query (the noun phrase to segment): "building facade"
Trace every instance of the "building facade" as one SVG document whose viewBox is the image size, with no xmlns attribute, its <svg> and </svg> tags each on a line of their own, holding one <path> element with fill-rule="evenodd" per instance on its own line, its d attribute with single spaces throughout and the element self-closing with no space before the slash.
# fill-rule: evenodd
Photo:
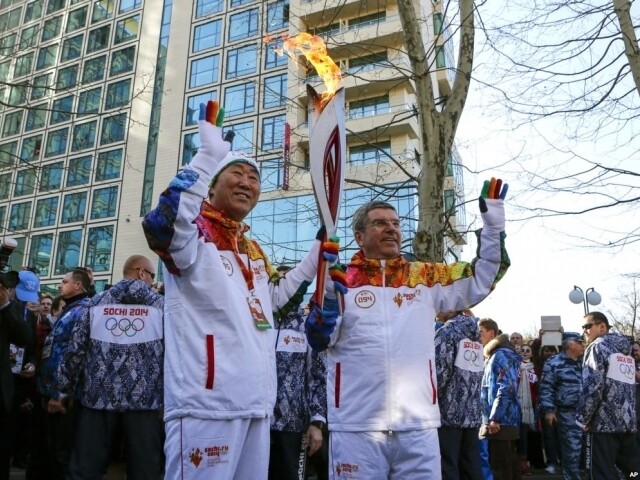
<svg viewBox="0 0 640 480">
<path fill-rule="evenodd" d="M 218 98 L 226 110 L 225 128 L 236 132 L 232 148 L 256 154 L 261 167 L 263 197 L 248 220 L 254 236 L 266 247 L 274 263 L 294 263 L 308 248 L 319 225 L 308 172 L 307 82 L 322 92 L 322 86 L 314 71 L 275 52 L 282 36 L 307 31 L 321 35 L 344 74 L 347 127 L 347 182 L 341 214 L 340 237 L 350 239 L 350 216 L 361 203 L 373 198 L 391 201 L 402 215 L 407 254 L 418 211 L 415 184 L 409 176 L 419 173 L 419 131 L 414 88 L 406 74 L 410 67 L 402 45 L 402 33 L 396 2 L 320 1 L 195 0 L 178 4 L 170 0 L 0 0 L 0 165 L 0 236 L 11 235 L 19 244 L 11 259 L 11 267 L 32 266 L 39 269 L 44 288 L 54 292 L 64 272 L 79 265 L 93 268 L 98 287 L 119 279 L 125 258 L 134 253 L 149 254 L 139 222 L 177 171 L 193 157 L 199 145 L 197 126 L 198 104 Z M 441 14 L 424 1 L 425 35 L 433 46 L 434 84 L 443 95 L 450 86 L 450 50 L 444 39 Z M 444 202 L 458 231 L 464 231 L 463 184 L 459 159 L 451 159 Z M 448 240 L 450 259 L 457 257 L 465 235 L 454 235 Z M 285 123 L 290 127 L 290 164 L 284 165 L 283 146 Z"/>
</svg>

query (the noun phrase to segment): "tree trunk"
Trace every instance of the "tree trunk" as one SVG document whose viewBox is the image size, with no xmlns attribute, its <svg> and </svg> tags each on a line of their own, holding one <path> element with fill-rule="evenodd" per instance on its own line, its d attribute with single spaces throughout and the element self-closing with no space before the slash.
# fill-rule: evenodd
<svg viewBox="0 0 640 480">
<path fill-rule="evenodd" d="M 617 16 L 625 48 L 625 52 L 637 91 L 640 95 L 640 53 L 638 43 L 630 13 L 631 2 L 627 0 L 613 0 L 614 9 Z"/>
</svg>

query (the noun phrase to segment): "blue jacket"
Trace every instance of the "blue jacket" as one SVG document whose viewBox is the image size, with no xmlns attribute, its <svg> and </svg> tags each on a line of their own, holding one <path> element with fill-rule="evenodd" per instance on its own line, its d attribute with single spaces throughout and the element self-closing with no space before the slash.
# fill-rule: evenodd
<svg viewBox="0 0 640 480">
<path fill-rule="evenodd" d="M 574 360 L 568 356 L 563 352 L 549 359 L 544 365 L 539 388 L 539 400 L 540 408 L 542 413 L 554 413 L 559 409 L 575 409 L 577 406 L 582 385 L 582 364 L 580 360 Z"/>
<path fill-rule="evenodd" d="M 302 432 L 306 431 L 310 421 L 319 420 L 326 423 L 326 401 L 327 397 L 326 386 L 326 351 L 315 351 L 310 348 L 306 339 L 304 311 L 299 309 L 277 320 L 276 349 L 277 389 L 276 403 L 270 429 L 279 431 Z"/>
<path fill-rule="evenodd" d="M 476 318 L 461 314 L 449 319 L 435 334 L 435 358 L 438 388 L 438 400 L 441 417 L 441 425 L 456 428 L 474 428 L 480 426 L 482 418 L 480 398 L 480 390 L 483 373 L 483 359 L 482 347 L 479 341 L 480 337 Z"/>
<path fill-rule="evenodd" d="M 583 363 L 582 378 L 583 385 L 578 404 L 576 419 L 579 424 L 588 426 L 591 432 L 612 433 L 635 432 L 637 428 L 635 406 L 635 362 L 630 355 L 631 349 L 631 343 L 627 338 L 619 334 L 609 333 L 593 341 L 585 350 Z"/>
<path fill-rule="evenodd" d="M 488 357 L 484 370 L 482 381 L 481 397 L 483 410 L 482 419 L 484 424 L 494 421 L 500 423 L 501 426 L 511 426 L 519 428 L 521 421 L 521 412 L 517 397 L 519 368 L 522 360 L 521 356 L 514 351 L 510 345 L 508 335 L 503 334 L 488 343 L 484 348 L 485 357 Z"/>
<path fill-rule="evenodd" d="M 140 280 L 122 280 L 107 291 L 80 305 L 76 310 L 76 321 L 67 347 L 57 370 L 57 380 L 60 391 L 73 394 L 77 384 L 82 388 L 81 398 L 83 406 L 99 410 L 119 411 L 132 410 L 159 410 L 163 404 L 163 358 L 164 350 L 162 317 L 164 298 Z"/>
</svg>

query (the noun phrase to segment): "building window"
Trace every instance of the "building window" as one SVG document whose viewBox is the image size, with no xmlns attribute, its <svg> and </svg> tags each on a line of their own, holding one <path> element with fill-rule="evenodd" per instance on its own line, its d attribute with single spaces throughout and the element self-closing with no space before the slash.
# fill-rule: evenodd
<svg viewBox="0 0 640 480">
<path fill-rule="evenodd" d="M 56 275 L 65 274 L 80 264 L 80 253 L 83 234 L 83 230 L 75 230 L 71 231 L 60 232 L 58 236 L 54 273 Z"/>
<path fill-rule="evenodd" d="M 262 122 L 262 150 L 271 150 L 282 147 L 284 132 L 284 124 L 286 119 L 286 115 L 281 115 L 277 116 L 264 118 Z"/>
<path fill-rule="evenodd" d="M 23 114 L 23 110 L 19 110 L 5 115 L 2 132 L 2 136 L 5 137 L 18 134 L 21 131 Z"/>
<path fill-rule="evenodd" d="M 42 167 L 42 171 L 41 175 L 39 192 L 45 192 L 60 189 L 62 184 L 63 166 L 63 162 L 57 162 L 55 163 L 46 165 Z"/>
<path fill-rule="evenodd" d="M 91 59 L 86 61 L 84 65 L 82 77 L 82 83 L 85 84 L 103 80 L 104 76 L 106 59 L 105 55 L 99 57 Z"/>
<path fill-rule="evenodd" d="M 215 20 L 195 27 L 194 32 L 194 36 L 192 49 L 193 53 L 196 53 L 206 49 L 216 47 L 220 45 L 222 28 L 221 25 L 221 20 Z"/>
<path fill-rule="evenodd" d="M 120 2 L 119 13 L 122 13 L 140 8 L 142 4 L 142 0 L 121 0 Z"/>
<path fill-rule="evenodd" d="M 66 0 L 49 0 L 47 6 L 47 8 L 46 13 L 49 14 L 60 10 L 64 8 L 66 3 Z"/>
<path fill-rule="evenodd" d="M 0 145 L 0 168 L 4 168 L 13 166 L 15 164 L 17 148 L 17 141 L 6 143 Z"/>
<path fill-rule="evenodd" d="M 59 90 L 63 90 L 71 88 L 75 86 L 77 82 L 78 66 L 77 64 L 66 68 L 64 68 L 58 71 L 58 75 L 56 83 L 56 88 Z"/>
<path fill-rule="evenodd" d="M 37 0 L 27 4 L 25 11 L 24 24 L 29 22 L 40 18 L 42 14 L 42 0 Z"/>
<path fill-rule="evenodd" d="M 5 82 L 9 79 L 9 75 L 11 66 L 11 60 L 7 60 L 7 61 L 0 63 L 0 82 Z"/>
<path fill-rule="evenodd" d="M 118 186 L 112 186 L 94 190 L 91 211 L 91 219 L 99 219 L 112 217 L 116 217 L 116 208 L 118 201 Z"/>
<path fill-rule="evenodd" d="M 42 32 L 41 41 L 44 42 L 48 41 L 59 36 L 61 30 L 62 20 L 62 16 L 57 16 L 59 17 L 52 18 L 45 21 Z"/>
<path fill-rule="evenodd" d="M 80 34 L 65 40 L 63 43 L 61 57 L 60 61 L 63 62 L 75 59 L 79 57 L 82 53 L 82 48 L 83 44 L 84 34 Z"/>
<path fill-rule="evenodd" d="M 102 88 L 98 87 L 86 91 L 80 92 L 78 101 L 77 114 L 79 116 L 90 114 L 94 114 L 99 112 L 101 101 L 101 94 Z"/>
<path fill-rule="evenodd" d="M 189 87 L 193 88 L 212 83 L 218 79 L 219 71 L 219 56 L 218 54 L 212 55 L 198 59 L 192 61 L 191 65 L 190 80 Z"/>
<path fill-rule="evenodd" d="M 224 101 L 225 111 L 228 117 L 254 112 L 255 106 L 255 83 L 254 81 L 225 88 L 225 94 Z"/>
<path fill-rule="evenodd" d="M 45 152 L 45 157 L 50 157 L 64 154 L 66 151 L 68 136 L 68 127 L 48 132 L 46 149 Z"/>
<path fill-rule="evenodd" d="M 268 4 L 267 9 L 267 32 L 283 29 L 288 27 L 289 23 L 289 1 L 279 1 L 277 2 Z"/>
<path fill-rule="evenodd" d="M 360 73 L 373 70 L 385 66 L 389 66 L 389 63 L 387 59 L 387 51 L 382 52 L 349 59 L 349 67 L 348 72 L 352 74 L 356 73 Z"/>
<path fill-rule="evenodd" d="M 247 38 L 256 35 L 258 32 L 258 23 L 259 17 L 258 8 L 248 10 L 229 16 L 229 25 L 228 40 L 230 42 Z"/>
<path fill-rule="evenodd" d="M 107 271 L 111 269 L 111 255 L 113 240 L 113 226 L 106 226 L 102 227 L 92 228 L 89 231 L 86 255 L 84 265 L 90 268 L 95 272 Z"/>
<path fill-rule="evenodd" d="M 182 158 L 182 164 L 183 166 L 189 163 L 193 158 L 197 152 L 200 145 L 200 139 L 198 133 L 185 134 L 184 138 Z"/>
<path fill-rule="evenodd" d="M 443 46 L 436 46 L 436 67 L 439 68 L 446 68 L 447 66 L 445 51 Z"/>
<path fill-rule="evenodd" d="M 26 82 L 19 84 L 11 86 L 9 98 L 9 104 L 13 106 L 23 105 L 26 101 L 27 97 L 28 84 Z"/>
<path fill-rule="evenodd" d="M 233 130 L 235 134 L 232 149 L 236 151 L 240 151 L 249 154 L 254 154 L 256 143 L 254 133 L 254 123 L 251 121 L 233 125 L 226 128 L 224 133 L 229 130 Z"/>
<path fill-rule="evenodd" d="M 61 219 L 62 224 L 70 223 L 84 221 L 85 217 L 87 192 L 78 192 L 76 193 L 68 194 L 64 196 Z"/>
<path fill-rule="evenodd" d="M 248 4 L 255 2 L 257 0 L 231 0 L 231 8 L 232 8 Z"/>
<path fill-rule="evenodd" d="M 138 37 L 140 20 L 140 14 L 121 20 L 116 23 L 116 28 L 115 35 L 114 44 L 118 44 L 134 39 Z"/>
<path fill-rule="evenodd" d="M 86 185 L 90 182 L 92 162 L 92 157 L 88 155 L 86 156 L 73 158 L 69 160 L 69 165 L 67 175 L 66 187 L 72 187 Z"/>
<path fill-rule="evenodd" d="M 367 164 L 388 161 L 391 154 L 391 145 L 389 141 L 385 142 L 374 143 L 357 146 L 349 147 L 349 162 L 353 164 Z"/>
<path fill-rule="evenodd" d="M 30 201 L 11 205 L 11 208 L 9 222 L 9 230 L 14 231 L 27 229 L 29 227 L 29 223 L 31 208 L 32 203 Z"/>
<path fill-rule="evenodd" d="M 103 119 L 100 144 L 103 145 L 121 141 L 123 141 L 125 137 L 127 114 L 120 114 L 115 116 L 106 118 Z"/>
<path fill-rule="evenodd" d="M 44 235 L 37 235 L 32 238 L 28 266 L 36 268 L 41 276 L 47 276 L 49 273 L 51 262 L 51 258 L 53 251 L 53 234 L 48 234 Z"/>
<path fill-rule="evenodd" d="M 22 143 L 21 155 L 20 156 L 22 162 L 30 162 L 38 160 L 40 156 L 42 145 L 42 135 L 36 135 L 31 137 L 25 138 Z"/>
<path fill-rule="evenodd" d="M 188 126 L 197 124 L 199 117 L 199 104 L 206 104 L 210 100 L 217 100 L 217 92 L 214 90 L 202 93 L 188 97 L 187 104 L 187 110 L 186 114 L 185 123 Z"/>
<path fill-rule="evenodd" d="M 449 216 L 455 215 L 455 191 L 451 189 L 444 190 L 444 207 L 445 213 Z"/>
<path fill-rule="evenodd" d="M 24 55 L 16 58 L 16 62 L 14 72 L 14 79 L 30 74 L 32 69 L 34 56 L 33 52 Z"/>
<path fill-rule="evenodd" d="M 0 231 L 5 231 L 7 230 L 5 220 L 7 208 L 6 204 L 5 206 L 0 206 Z M 1 182 L 1 178 L 0 176 L 0 180 Z"/>
<path fill-rule="evenodd" d="M 89 32 L 86 50 L 87 54 L 103 49 L 108 47 L 109 43 L 111 25 L 106 25 L 99 28 L 93 30 Z"/>
<path fill-rule="evenodd" d="M 21 170 L 17 172 L 16 181 L 14 191 L 14 196 L 18 197 L 32 194 L 35 190 L 36 176 L 33 167 L 25 170 Z"/>
<path fill-rule="evenodd" d="M 58 49 L 58 45 L 56 44 L 44 47 L 39 50 L 36 65 L 36 70 L 40 70 L 54 66 L 56 63 Z"/>
<path fill-rule="evenodd" d="M 13 54 L 17 36 L 15 33 L 13 33 L 0 38 L 0 54 L 4 56 L 8 56 Z"/>
<path fill-rule="evenodd" d="M 354 119 L 379 115 L 389 113 L 389 99 L 387 94 L 383 96 L 355 101 L 349 102 L 349 118 Z"/>
<path fill-rule="evenodd" d="M 119 178 L 121 169 L 123 153 L 123 149 L 113 150 L 99 153 L 97 160 L 95 175 L 95 182 L 114 179 Z"/>
<path fill-rule="evenodd" d="M 200 18 L 209 15 L 213 13 L 221 12 L 224 4 L 224 0 L 196 0 L 196 18 Z"/>
<path fill-rule="evenodd" d="M 433 14 L 434 31 L 434 35 L 437 36 L 442 35 L 443 19 L 442 13 L 437 12 Z"/>
<path fill-rule="evenodd" d="M 279 54 L 276 51 L 276 49 L 281 49 L 283 45 L 283 40 L 279 38 L 265 45 L 266 51 L 264 55 L 265 57 L 265 69 L 278 68 L 276 67 L 286 66 L 288 62 L 288 56 Z"/>
<path fill-rule="evenodd" d="M 9 198 L 10 188 L 12 181 L 12 176 L 11 172 L 6 174 L 0 175 L 0 200 L 5 200 Z M 1 227 L 0 231 L 2 231 Z"/>
<path fill-rule="evenodd" d="M 382 11 L 367 15 L 362 16 L 349 20 L 349 29 L 352 29 L 364 27 L 372 25 L 376 25 L 382 22 L 386 19 L 386 11 L 382 9 Z"/>
<path fill-rule="evenodd" d="M 135 56 L 135 45 L 121 50 L 116 51 L 112 53 L 111 63 L 110 76 L 114 76 L 123 73 L 132 71 L 134 66 Z"/>
<path fill-rule="evenodd" d="M 63 122 L 69 121 L 71 118 L 71 113 L 73 110 L 73 97 L 74 96 L 70 95 L 65 97 L 59 98 L 53 101 L 50 122 L 51 125 Z"/>
<path fill-rule="evenodd" d="M 31 100 L 36 100 L 48 96 L 49 91 L 51 84 L 52 75 L 53 74 L 49 73 L 41 76 L 34 77 L 33 81 L 33 85 L 31 95 Z"/>
<path fill-rule="evenodd" d="M 39 25 L 33 25 L 33 26 L 26 28 L 22 30 L 20 39 L 19 48 L 21 50 L 35 46 L 37 42 L 39 30 Z"/>
<path fill-rule="evenodd" d="M 227 70 L 226 77 L 227 79 L 249 74 L 255 73 L 257 64 L 257 45 L 249 45 L 227 51 Z"/>
<path fill-rule="evenodd" d="M 115 0 L 97 0 L 93 2 L 92 23 L 95 23 L 104 20 L 112 18 L 114 13 L 114 8 Z"/>
<path fill-rule="evenodd" d="M 259 164 L 260 168 L 261 188 L 261 192 L 266 192 L 276 190 L 280 188 L 282 184 L 283 165 L 283 161 L 280 157 L 279 159 L 267 160 L 262 160 Z"/>
<path fill-rule="evenodd" d="M 54 226 L 56 221 L 58 202 L 58 196 L 37 200 L 34 223 L 34 228 Z"/>
<path fill-rule="evenodd" d="M 74 152 L 94 147 L 95 143 L 95 138 L 97 126 L 97 121 L 94 121 L 74 126 L 72 140 L 71 151 Z"/>
<path fill-rule="evenodd" d="M 263 104 L 264 108 L 270 108 L 282 106 L 286 104 L 287 78 L 287 74 L 283 74 L 272 77 L 266 78 L 264 84 L 264 97 Z"/>
<path fill-rule="evenodd" d="M 72 32 L 85 27 L 86 24 L 88 7 L 84 6 L 73 11 L 69 13 L 66 28 L 66 33 Z"/>
<path fill-rule="evenodd" d="M 127 79 L 108 85 L 105 103 L 105 109 L 111 109 L 123 106 L 129 102 L 130 96 L 131 79 Z"/>
</svg>

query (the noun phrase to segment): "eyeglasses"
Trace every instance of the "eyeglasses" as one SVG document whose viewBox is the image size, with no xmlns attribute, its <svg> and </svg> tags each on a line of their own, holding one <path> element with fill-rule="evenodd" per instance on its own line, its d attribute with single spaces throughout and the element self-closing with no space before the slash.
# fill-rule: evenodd
<svg viewBox="0 0 640 480">
<path fill-rule="evenodd" d="M 595 325 L 595 323 L 590 323 L 582 325 L 582 329 L 584 330 L 588 330 L 589 329 Z"/>
<path fill-rule="evenodd" d="M 532 353 L 532 350 L 528 349 L 522 349 L 521 352 L 524 353 Z"/>
<path fill-rule="evenodd" d="M 392 228 L 396 229 L 400 229 L 400 221 L 398 220 L 388 220 L 378 219 L 371 221 L 372 222 L 368 225 L 377 229 L 383 229 L 389 226 Z"/>
<path fill-rule="evenodd" d="M 148 270 L 143 267 L 138 267 L 138 270 L 142 270 L 148 274 L 152 278 L 150 279 L 155 280 L 156 274 Z"/>
</svg>

